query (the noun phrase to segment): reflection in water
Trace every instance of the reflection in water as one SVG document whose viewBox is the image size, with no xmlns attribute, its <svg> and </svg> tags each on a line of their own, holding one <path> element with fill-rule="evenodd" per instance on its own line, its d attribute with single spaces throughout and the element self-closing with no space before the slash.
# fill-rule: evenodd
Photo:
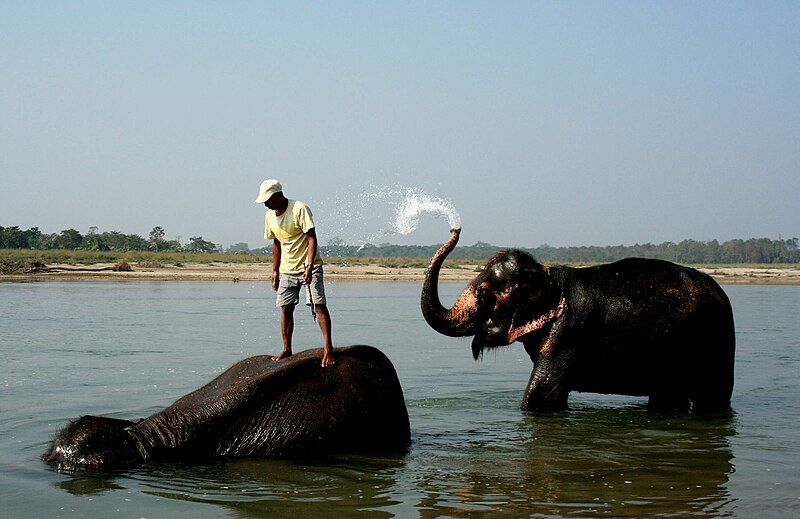
<svg viewBox="0 0 800 519">
<path fill-rule="evenodd" d="M 443 454 L 436 462 L 437 468 L 419 481 L 424 497 L 419 505 L 422 517 L 459 517 L 482 511 L 511 516 L 538 514 L 558 516 L 595 516 L 634 517 L 675 514 L 704 516 L 716 513 L 732 502 L 725 485 L 734 469 L 729 439 L 735 432 L 732 416 L 701 418 L 689 415 L 672 416 L 656 415 L 639 406 L 622 408 L 572 408 L 567 412 L 550 415 L 524 415 L 518 424 L 517 436 L 527 437 L 517 449 L 488 444 L 463 445 L 455 454 Z"/>
<path fill-rule="evenodd" d="M 75 472 L 69 478 L 55 483 L 55 486 L 74 495 L 99 495 L 114 490 L 119 490 L 124 488 L 116 482 L 114 476 L 112 475 L 95 472 Z"/>
<path fill-rule="evenodd" d="M 134 475 L 140 481 L 145 493 L 173 499 L 217 505 L 230 510 L 234 517 L 295 517 L 352 516 L 389 517 L 394 514 L 379 511 L 399 503 L 389 495 L 396 478 L 396 471 L 404 465 L 402 457 L 347 456 L 326 458 L 313 463 L 284 460 L 250 459 L 234 460 L 199 467 L 171 465 L 152 466 Z"/>
<path fill-rule="evenodd" d="M 405 515 L 463 517 L 482 512 L 511 517 L 534 515 L 595 517 L 688 516 L 723 515 L 734 500 L 727 491 L 727 480 L 734 470 L 730 440 L 735 434 L 734 416 L 658 415 L 637 404 L 618 407 L 572 405 L 568 411 L 554 414 L 526 414 L 518 411 L 500 416 L 487 413 L 463 414 L 459 423 L 442 420 L 442 428 L 416 434 L 410 453 L 402 457 L 348 456 L 332 457 L 310 462 L 257 459 L 233 460 L 203 465 L 149 464 L 121 476 L 117 483 L 108 476 L 93 478 L 79 473 L 58 486 L 74 494 L 96 493 L 119 487 L 120 482 L 138 486 L 143 494 L 224 508 L 235 517 L 352 516 L 388 517 Z M 445 397 L 433 411 L 449 414 L 460 413 L 463 403 Z"/>
</svg>

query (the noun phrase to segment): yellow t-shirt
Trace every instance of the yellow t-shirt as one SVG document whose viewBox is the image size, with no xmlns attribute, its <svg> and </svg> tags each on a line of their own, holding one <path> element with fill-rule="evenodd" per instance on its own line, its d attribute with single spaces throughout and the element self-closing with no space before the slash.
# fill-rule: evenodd
<svg viewBox="0 0 800 519">
<path fill-rule="evenodd" d="M 281 274 L 301 274 L 304 270 L 303 264 L 307 262 L 308 246 L 308 240 L 306 234 L 309 230 L 315 227 L 311 210 L 302 201 L 289 200 L 287 208 L 282 215 L 278 216 L 274 210 L 268 210 L 265 217 L 265 240 L 277 239 L 281 245 L 281 259 L 279 269 Z M 323 265 L 318 251 L 314 261 L 314 266 Z"/>
</svg>

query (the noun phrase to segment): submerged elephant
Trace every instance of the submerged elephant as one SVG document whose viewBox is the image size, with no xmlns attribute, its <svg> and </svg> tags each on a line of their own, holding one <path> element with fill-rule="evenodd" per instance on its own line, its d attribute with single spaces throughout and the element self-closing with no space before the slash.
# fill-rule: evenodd
<svg viewBox="0 0 800 519">
<path fill-rule="evenodd" d="M 453 229 L 450 238 L 432 258 L 421 293 L 421 310 L 428 324 L 439 333 L 452 337 L 473 336 L 472 351 L 476 360 L 484 349 L 522 342 L 534 365 L 521 407 L 526 410 L 564 410 L 570 391 L 647 396 L 651 407 L 662 409 L 688 409 L 690 400 L 695 411 L 729 409 L 733 386 L 735 342 L 733 315 L 729 299 L 717 283 L 709 276 L 694 269 L 664 261 L 632 258 L 594 267 L 543 266 L 522 250 L 500 251 L 462 293 L 450 310 L 443 307 L 438 296 L 438 276 L 442 263 L 456 245 L 461 229 Z"/>
<path fill-rule="evenodd" d="M 51 447 L 43 456 L 46 461 L 62 469 L 86 468 L 103 469 L 126 467 L 148 460 L 199 460 L 229 457 L 290 457 L 337 453 L 403 451 L 410 443 L 409 420 L 400 384 L 393 366 L 384 354 L 371 346 L 353 346 L 336 349 L 336 364 L 326 368 L 320 368 L 321 349 L 303 351 L 276 363 L 268 356 L 250 357 L 237 363 L 203 387 L 183 397 L 167 408 L 137 422 L 106 417 L 84 416 L 67 425 L 55 438 Z"/>
</svg>

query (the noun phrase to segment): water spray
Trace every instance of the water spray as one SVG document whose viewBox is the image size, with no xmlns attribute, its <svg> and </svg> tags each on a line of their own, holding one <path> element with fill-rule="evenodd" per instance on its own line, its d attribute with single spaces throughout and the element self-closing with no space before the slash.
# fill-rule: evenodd
<svg viewBox="0 0 800 519">
<path fill-rule="evenodd" d="M 338 218 L 345 223 L 347 227 L 355 227 L 372 224 L 387 207 L 391 211 L 388 222 L 376 229 L 364 231 L 355 241 L 362 244 L 358 250 L 362 250 L 369 244 L 382 237 L 394 234 L 406 236 L 417 230 L 421 216 L 426 213 L 438 218 L 446 219 L 450 229 L 462 227 L 459 214 L 451 202 L 443 198 L 426 193 L 421 188 L 401 186 L 378 186 L 357 196 L 341 206 L 346 208 L 347 213 Z"/>
</svg>

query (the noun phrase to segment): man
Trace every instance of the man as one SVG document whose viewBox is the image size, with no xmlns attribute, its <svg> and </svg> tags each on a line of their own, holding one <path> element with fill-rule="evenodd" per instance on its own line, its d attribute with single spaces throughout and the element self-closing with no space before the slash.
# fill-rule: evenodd
<svg viewBox="0 0 800 519">
<path fill-rule="evenodd" d="M 277 292 L 276 306 L 281 308 L 281 328 L 283 343 L 283 351 L 272 359 L 277 361 L 292 355 L 292 338 L 294 327 L 294 311 L 299 299 L 300 290 L 303 285 L 308 286 L 307 303 L 315 309 L 316 315 L 324 340 L 322 367 L 327 367 L 334 363 L 331 335 L 331 320 L 327 307 L 324 289 L 322 262 L 318 255 L 317 237 L 311 211 L 302 201 L 286 199 L 283 193 L 281 184 L 277 180 L 268 179 L 261 184 L 258 197 L 255 202 L 264 204 L 268 209 L 265 218 L 265 239 L 273 241 L 273 263 L 272 286 Z"/>
</svg>

